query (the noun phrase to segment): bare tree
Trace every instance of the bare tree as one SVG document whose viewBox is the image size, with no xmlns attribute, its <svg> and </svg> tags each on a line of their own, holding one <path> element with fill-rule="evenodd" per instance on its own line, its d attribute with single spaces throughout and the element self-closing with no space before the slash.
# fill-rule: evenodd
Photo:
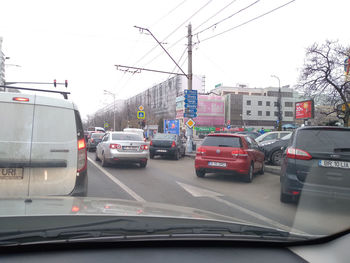
<svg viewBox="0 0 350 263">
<path fill-rule="evenodd" d="M 338 118 L 344 120 L 344 126 L 348 126 L 350 112 L 350 108 L 347 103 L 350 92 L 350 84 L 349 79 L 344 75 L 345 59 L 349 57 L 350 47 L 345 47 L 341 45 L 336 41 L 331 41 L 327 40 L 324 44 L 320 44 L 316 43 L 307 49 L 305 62 L 301 72 L 300 78 L 297 87 L 305 92 L 305 96 L 320 100 L 325 104 L 332 105 L 334 110 L 337 114 Z M 345 109 L 342 109 L 341 105 L 345 105 Z"/>
</svg>

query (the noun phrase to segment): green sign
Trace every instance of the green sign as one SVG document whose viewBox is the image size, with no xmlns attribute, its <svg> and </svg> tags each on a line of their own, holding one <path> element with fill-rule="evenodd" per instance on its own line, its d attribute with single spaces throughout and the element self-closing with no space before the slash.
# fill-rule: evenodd
<svg viewBox="0 0 350 263">
<path fill-rule="evenodd" d="M 204 132 L 208 132 L 215 131 L 215 127 L 194 127 L 194 130 Z"/>
</svg>

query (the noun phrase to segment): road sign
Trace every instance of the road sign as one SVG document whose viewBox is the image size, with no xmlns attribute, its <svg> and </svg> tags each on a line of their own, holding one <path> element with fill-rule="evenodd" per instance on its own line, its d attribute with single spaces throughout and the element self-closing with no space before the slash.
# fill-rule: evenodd
<svg viewBox="0 0 350 263">
<path fill-rule="evenodd" d="M 195 123 L 195 121 L 190 118 L 190 120 L 189 118 L 185 124 L 190 128 L 190 129 L 194 127 Z"/>
<path fill-rule="evenodd" d="M 198 98 L 197 94 L 192 94 L 194 95 L 190 94 L 185 94 L 184 98 L 186 99 L 193 100 L 197 100 Z"/>
<path fill-rule="evenodd" d="M 197 117 L 197 114 L 195 113 L 191 114 L 193 113 L 184 113 L 184 117 L 187 118 L 193 118 Z"/>
<path fill-rule="evenodd" d="M 197 113 L 197 109 L 195 108 L 186 108 L 185 111 L 185 113 Z"/>
<path fill-rule="evenodd" d="M 197 104 L 186 104 L 185 102 L 185 108 L 194 109 L 198 108 L 197 107 Z"/>
<path fill-rule="evenodd" d="M 138 111 L 137 114 L 137 118 L 140 119 L 145 119 L 145 112 L 143 111 Z"/>
<path fill-rule="evenodd" d="M 227 125 L 227 129 L 230 129 L 232 127 L 229 125 Z"/>
<path fill-rule="evenodd" d="M 197 90 L 184 90 L 184 94 L 187 95 L 197 95 Z"/>
<path fill-rule="evenodd" d="M 196 104 L 197 105 L 198 100 L 196 99 L 186 99 L 184 100 L 185 104 Z"/>
<path fill-rule="evenodd" d="M 144 109 L 144 108 L 141 104 L 138 109 L 140 110 L 138 111 L 143 111 Z"/>
<path fill-rule="evenodd" d="M 108 128 L 109 126 L 109 125 L 106 121 L 104 124 L 104 128 Z"/>
</svg>

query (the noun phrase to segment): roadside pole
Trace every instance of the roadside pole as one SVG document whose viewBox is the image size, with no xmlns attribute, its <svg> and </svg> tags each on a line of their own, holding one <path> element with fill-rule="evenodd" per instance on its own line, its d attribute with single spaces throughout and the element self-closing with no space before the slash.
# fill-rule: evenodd
<svg viewBox="0 0 350 263">
<path fill-rule="evenodd" d="M 192 27 L 190 23 L 188 26 L 188 75 L 187 73 L 188 81 L 188 90 L 192 90 Z M 192 153 L 193 135 L 193 128 L 189 128 L 186 124 L 187 141 L 187 145 L 186 149 L 188 153 Z"/>
</svg>

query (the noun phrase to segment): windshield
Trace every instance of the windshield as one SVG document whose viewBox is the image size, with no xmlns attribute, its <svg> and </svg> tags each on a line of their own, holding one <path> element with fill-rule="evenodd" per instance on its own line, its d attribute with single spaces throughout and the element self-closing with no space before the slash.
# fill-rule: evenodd
<svg viewBox="0 0 350 263">
<path fill-rule="evenodd" d="M 97 216 L 89 219 L 102 222 L 111 216 L 119 230 L 144 236 L 167 232 L 192 235 L 205 232 L 214 238 L 225 238 L 221 231 L 231 231 L 231 238 L 244 239 L 258 232 L 244 231 L 244 226 L 268 228 L 269 235 L 275 230 L 275 242 L 290 240 L 279 231 L 302 235 L 310 239 L 334 234 L 350 228 L 350 134 L 347 128 L 350 124 L 350 40 L 348 26 L 350 0 L 325 1 L 313 0 L 226 0 L 222 1 L 202 0 L 91 1 L 77 0 L 2 0 L 0 7 L 0 235 L 8 230 L 13 217 L 21 221 L 19 231 L 83 225 L 84 216 Z M 218 222 L 239 226 L 239 230 L 224 227 Z M 39 234 L 42 239 L 53 237 L 53 232 Z M 85 230 L 100 228 L 91 222 Z M 112 231 L 106 222 L 103 230 Z M 34 224 L 31 217 L 42 218 Z M 108 235 L 104 232 L 93 237 Z"/>
</svg>

